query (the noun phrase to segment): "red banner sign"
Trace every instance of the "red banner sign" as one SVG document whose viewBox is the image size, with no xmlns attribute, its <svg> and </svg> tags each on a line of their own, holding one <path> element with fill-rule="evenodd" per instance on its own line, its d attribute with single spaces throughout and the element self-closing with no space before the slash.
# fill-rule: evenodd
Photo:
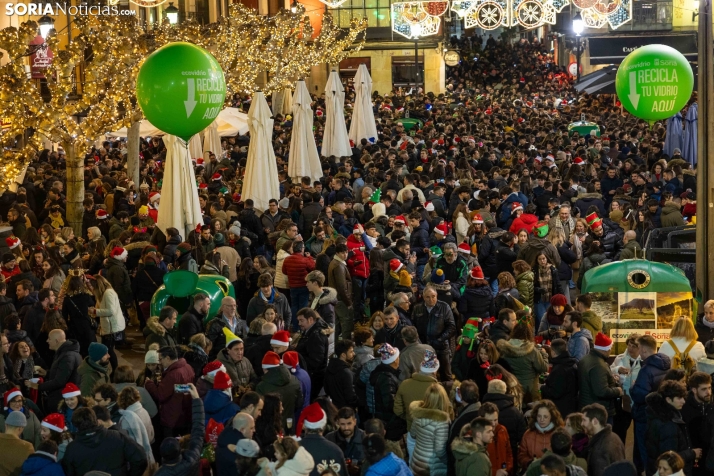
<svg viewBox="0 0 714 476">
<path fill-rule="evenodd" d="M 38 35 L 32 41 L 30 45 L 31 49 L 37 49 L 30 57 L 31 77 L 34 79 L 41 79 L 45 77 L 45 70 L 51 66 L 53 58 L 53 53 L 45 44 L 44 39 Z M 44 45 L 42 46 L 38 47 L 40 45 Z"/>
</svg>

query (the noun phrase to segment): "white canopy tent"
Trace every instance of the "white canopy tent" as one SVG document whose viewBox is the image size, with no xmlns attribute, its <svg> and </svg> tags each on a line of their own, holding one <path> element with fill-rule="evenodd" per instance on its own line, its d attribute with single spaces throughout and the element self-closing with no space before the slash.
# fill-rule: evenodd
<svg viewBox="0 0 714 476">
<path fill-rule="evenodd" d="M 313 133 L 313 111 L 311 107 L 312 99 L 303 80 L 297 82 L 295 93 L 292 102 L 293 126 L 290 147 L 288 167 L 288 175 L 294 179 L 294 183 L 298 183 L 302 177 L 309 176 L 312 182 L 322 177 L 322 169 Z"/>
<path fill-rule="evenodd" d="M 372 91 L 372 81 L 365 64 L 360 64 L 355 76 L 354 81 L 355 89 L 356 93 L 355 102 L 349 133 L 349 139 L 358 145 L 363 138 L 368 140 L 373 143 L 377 140 L 377 131 L 371 97 Z"/>
<path fill-rule="evenodd" d="M 333 70 L 329 76 L 325 90 L 326 120 L 321 155 L 327 157 L 332 156 L 338 157 L 352 156 L 352 151 L 350 145 L 344 117 L 344 103 L 345 93 L 337 71 Z"/>
<path fill-rule="evenodd" d="M 194 171 L 188 156 L 188 149 L 186 143 L 177 137 L 170 135 L 164 135 L 163 140 L 167 149 L 166 164 L 164 172 L 160 203 L 157 224 L 160 230 L 166 234 L 166 230 L 171 227 L 177 228 L 187 237 L 190 230 L 194 229 L 198 224 L 203 223 L 202 214 L 198 198 L 198 191 Z"/>
<path fill-rule="evenodd" d="M 221 137 L 227 137 L 234 136 L 238 134 L 244 134 L 248 132 L 248 122 L 247 115 L 236 108 L 224 108 L 219 114 L 215 121 L 218 127 L 218 132 Z M 166 134 L 154 126 L 147 120 L 142 120 L 140 127 L 140 137 L 160 136 Z M 127 137 L 128 131 L 126 127 L 106 134 L 108 136 L 123 138 Z"/>
<path fill-rule="evenodd" d="M 263 93 L 259 91 L 254 94 L 248 114 L 250 133 L 250 142 L 248 151 L 246 169 L 241 196 L 242 200 L 253 199 L 255 208 L 261 211 L 268 210 L 269 199 L 278 199 L 280 195 L 280 188 L 276 161 L 272 143 L 273 123 L 272 114 Z"/>
</svg>

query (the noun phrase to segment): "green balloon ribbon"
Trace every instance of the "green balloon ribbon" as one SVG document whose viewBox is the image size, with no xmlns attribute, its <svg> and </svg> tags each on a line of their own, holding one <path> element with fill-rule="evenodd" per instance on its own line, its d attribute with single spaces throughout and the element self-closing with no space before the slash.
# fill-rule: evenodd
<svg viewBox="0 0 714 476">
<path fill-rule="evenodd" d="M 666 119 L 675 115 L 685 106 L 691 97 L 694 83 L 694 77 L 691 66 L 686 58 L 678 51 L 666 45 L 648 45 L 639 48 L 628 55 L 619 66 L 616 77 L 616 89 L 618 97 L 625 109 L 636 117 L 647 120 L 650 124 L 654 121 Z"/>
<path fill-rule="evenodd" d="M 212 123 L 223 107 L 226 95 L 226 86 L 223 72 L 217 60 L 207 51 L 193 44 L 182 42 L 176 42 L 164 46 L 150 55 L 140 69 L 137 80 L 136 96 L 146 119 L 163 132 L 174 135 L 186 141 Z"/>
</svg>

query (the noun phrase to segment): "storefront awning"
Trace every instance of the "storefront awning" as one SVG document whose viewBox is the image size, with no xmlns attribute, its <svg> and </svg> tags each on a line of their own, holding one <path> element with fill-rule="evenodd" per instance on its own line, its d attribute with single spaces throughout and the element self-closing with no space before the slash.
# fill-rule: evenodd
<svg viewBox="0 0 714 476">
<path fill-rule="evenodd" d="M 669 46 L 677 50 L 681 53 L 690 61 L 696 61 L 698 52 L 695 34 L 679 34 L 681 35 L 621 36 L 593 37 L 588 37 L 588 42 L 590 57 L 590 64 L 594 65 L 603 64 L 618 64 L 630 53 L 636 49 L 643 46 L 653 44 L 661 44 Z"/>
</svg>

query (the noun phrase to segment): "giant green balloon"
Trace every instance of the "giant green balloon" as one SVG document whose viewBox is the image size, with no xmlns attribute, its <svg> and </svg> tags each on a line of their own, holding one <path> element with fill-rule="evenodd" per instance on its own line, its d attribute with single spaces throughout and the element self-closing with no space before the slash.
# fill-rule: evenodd
<svg viewBox="0 0 714 476">
<path fill-rule="evenodd" d="M 182 42 L 176 42 L 164 46 L 150 55 L 143 64 L 138 74 L 136 95 L 140 106 L 147 120 L 163 132 L 177 136 L 187 141 L 195 134 L 204 129 L 214 121 L 223 106 L 226 94 L 226 87 L 223 71 L 215 58 L 207 51 L 193 44 Z"/>
<path fill-rule="evenodd" d="M 616 89 L 618 97 L 625 109 L 636 117 L 650 121 L 666 119 L 673 116 L 681 110 L 689 100 L 693 91 L 694 79 L 691 67 L 687 59 L 675 49 L 665 45 L 648 45 L 639 48 L 628 55 L 619 66 L 616 77 Z"/>
</svg>

